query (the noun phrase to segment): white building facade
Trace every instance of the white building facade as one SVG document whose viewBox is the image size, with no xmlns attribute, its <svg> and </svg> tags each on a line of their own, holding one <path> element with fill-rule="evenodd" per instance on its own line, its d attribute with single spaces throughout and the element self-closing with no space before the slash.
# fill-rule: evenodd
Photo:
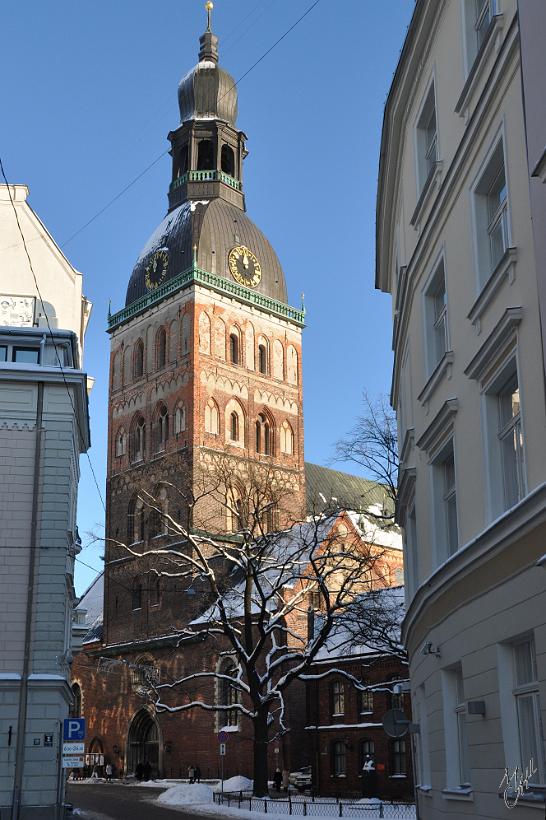
<svg viewBox="0 0 546 820">
<path fill-rule="evenodd" d="M 420 730 L 415 736 L 420 817 L 525 818 L 543 804 L 546 779 L 544 730 L 546 702 L 546 573 L 538 561 L 546 550 L 546 422 L 544 368 L 522 91 L 517 0 L 417 0 L 385 109 L 378 190 L 376 287 L 392 295 L 394 367 L 391 399 L 398 416 L 401 461 L 398 516 L 404 528 L 407 612 L 402 634 L 409 650 L 414 718 Z M 510 812 L 503 802 L 505 768 L 533 769 L 528 788 Z"/>
<path fill-rule="evenodd" d="M 76 524 L 76 505 L 80 455 L 89 448 L 87 377 L 81 370 L 84 334 L 91 306 L 82 294 L 82 275 L 74 270 L 27 202 L 28 189 L 23 185 L 0 186 L 0 521 L 0 763 L 0 817 L 57 819 L 64 796 L 64 773 L 61 768 L 61 721 L 68 716 L 72 695 L 69 684 L 74 560 L 80 548 Z M 25 239 L 36 281 L 28 260 L 17 221 Z"/>
</svg>

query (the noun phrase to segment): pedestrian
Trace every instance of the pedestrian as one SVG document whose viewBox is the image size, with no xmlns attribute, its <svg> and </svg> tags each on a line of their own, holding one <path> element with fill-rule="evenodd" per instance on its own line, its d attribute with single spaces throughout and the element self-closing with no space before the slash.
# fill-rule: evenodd
<svg viewBox="0 0 546 820">
<path fill-rule="evenodd" d="M 362 776 L 363 796 L 368 798 L 376 796 L 377 786 L 377 778 L 374 760 L 370 754 L 366 754 L 362 769 Z"/>
<path fill-rule="evenodd" d="M 106 781 L 110 783 L 112 779 L 112 775 L 113 771 L 111 763 L 107 763 L 105 767 Z"/>
<path fill-rule="evenodd" d="M 289 784 L 289 772 L 285 767 L 282 771 L 282 790 L 288 792 Z"/>
<path fill-rule="evenodd" d="M 149 781 L 151 776 L 152 768 L 150 763 L 147 759 L 143 765 L 143 778 L 145 781 Z"/>
<path fill-rule="evenodd" d="M 195 781 L 195 769 L 193 765 L 188 766 L 188 779 L 190 784 L 193 784 Z"/>
<path fill-rule="evenodd" d="M 196 766 L 194 770 L 194 777 L 196 782 L 199 783 L 200 783 L 201 773 L 200 767 L 198 766 Z"/>
<path fill-rule="evenodd" d="M 273 777 L 273 781 L 274 787 L 276 791 L 280 791 L 281 790 L 282 778 L 282 774 L 280 768 L 277 767 L 274 773 Z"/>
<path fill-rule="evenodd" d="M 140 781 L 143 779 L 143 766 L 142 762 L 138 762 L 136 766 L 135 771 L 135 775 L 137 780 Z"/>
</svg>

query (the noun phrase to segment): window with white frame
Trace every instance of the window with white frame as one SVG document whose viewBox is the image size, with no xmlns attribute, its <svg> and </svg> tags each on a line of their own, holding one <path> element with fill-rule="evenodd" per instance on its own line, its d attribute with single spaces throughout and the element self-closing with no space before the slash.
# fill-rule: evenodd
<svg viewBox="0 0 546 820">
<path fill-rule="evenodd" d="M 514 682 L 513 694 L 515 701 L 519 747 L 520 769 L 532 771 L 536 770 L 529 778 L 530 782 L 544 782 L 543 745 L 544 741 L 540 713 L 540 700 L 534 639 L 530 636 L 513 644 Z"/>
<path fill-rule="evenodd" d="M 496 12 L 495 5 L 495 0 L 465 0 L 464 4 L 466 36 L 467 66 L 469 73 L 489 34 L 493 17 Z"/>
<path fill-rule="evenodd" d="M 503 140 L 500 139 L 491 154 L 474 188 L 476 228 L 476 239 L 478 263 L 478 278 L 482 287 L 497 267 L 509 246 L 509 225 L 508 192 L 506 179 Z"/>
<path fill-rule="evenodd" d="M 176 435 L 186 430 L 186 426 L 185 409 L 184 405 L 179 404 L 175 410 L 174 425 L 174 431 Z"/>
<path fill-rule="evenodd" d="M 455 464 L 453 442 L 451 438 L 443 447 L 433 464 L 433 478 L 435 501 L 437 540 L 442 549 L 438 556 L 439 562 L 446 559 L 458 551 L 457 499 Z"/>
<path fill-rule="evenodd" d="M 427 357 L 429 375 L 433 372 L 449 348 L 448 339 L 447 303 L 445 272 L 444 262 L 442 258 L 431 278 L 425 292 L 425 310 Z"/>
<path fill-rule="evenodd" d="M 419 726 L 419 732 L 412 735 L 415 741 L 416 751 L 416 755 L 418 770 L 417 775 L 420 788 L 429 788 L 431 783 L 429 743 L 428 738 L 428 719 L 426 706 L 427 704 L 424 685 L 420 685 L 415 692 L 415 719 Z"/>
<path fill-rule="evenodd" d="M 446 788 L 451 789 L 467 789 L 470 785 L 469 749 L 468 744 L 466 718 L 467 710 L 464 692 L 462 670 L 459 666 L 452 669 L 443 670 L 442 675 L 443 706 L 446 762 Z"/>
<path fill-rule="evenodd" d="M 516 504 L 526 495 L 525 442 L 524 438 L 515 339 L 513 345 L 502 365 L 498 367 L 492 378 L 482 388 L 484 397 L 485 443 L 485 451 L 487 470 L 489 508 L 488 513 L 490 521 Z"/>
<path fill-rule="evenodd" d="M 422 191 L 435 169 L 438 156 L 437 151 L 437 121 L 434 83 L 431 83 L 423 104 L 416 126 L 417 158 L 417 171 L 419 194 Z"/>
<path fill-rule="evenodd" d="M 507 509 L 515 505 L 524 495 L 525 476 L 523 442 L 520 406 L 520 398 L 517 371 L 514 366 L 514 370 L 499 391 L 498 396 L 499 427 L 498 436 L 500 444 L 505 506 Z"/>
<path fill-rule="evenodd" d="M 391 776 L 399 777 L 406 776 L 406 745 L 404 739 L 395 739 L 391 741 Z"/>
<path fill-rule="evenodd" d="M 346 776 L 346 743 L 343 741 L 336 741 L 331 745 L 332 763 L 332 772 L 333 776 Z"/>
</svg>

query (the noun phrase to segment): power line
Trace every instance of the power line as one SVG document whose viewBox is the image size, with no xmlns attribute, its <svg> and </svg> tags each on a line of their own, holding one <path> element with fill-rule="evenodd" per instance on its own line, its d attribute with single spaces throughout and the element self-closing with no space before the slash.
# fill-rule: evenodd
<svg viewBox="0 0 546 820">
<path fill-rule="evenodd" d="M 22 241 L 38 295 L 46 321 L 49 332 L 63 380 L 72 408 L 81 441 L 85 441 L 73 400 L 72 394 L 69 387 L 50 323 L 29 252 L 11 192 L 11 188 L 6 176 L 2 160 L 0 156 L 0 169 L 7 188 L 10 201 L 15 216 L 16 222 Z M 94 481 L 98 494 L 104 510 L 106 511 L 104 500 L 99 486 L 90 456 L 86 449 L 86 454 Z"/>
</svg>

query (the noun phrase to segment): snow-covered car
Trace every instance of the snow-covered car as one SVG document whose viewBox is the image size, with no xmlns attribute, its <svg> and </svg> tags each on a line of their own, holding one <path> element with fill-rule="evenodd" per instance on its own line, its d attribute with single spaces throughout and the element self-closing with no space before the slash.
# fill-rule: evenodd
<svg viewBox="0 0 546 820">
<path fill-rule="evenodd" d="M 298 770 L 290 773 L 289 778 L 289 783 L 298 789 L 303 790 L 311 787 L 312 781 L 312 771 L 311 766 L 305 766 Z"/>
</svg>

